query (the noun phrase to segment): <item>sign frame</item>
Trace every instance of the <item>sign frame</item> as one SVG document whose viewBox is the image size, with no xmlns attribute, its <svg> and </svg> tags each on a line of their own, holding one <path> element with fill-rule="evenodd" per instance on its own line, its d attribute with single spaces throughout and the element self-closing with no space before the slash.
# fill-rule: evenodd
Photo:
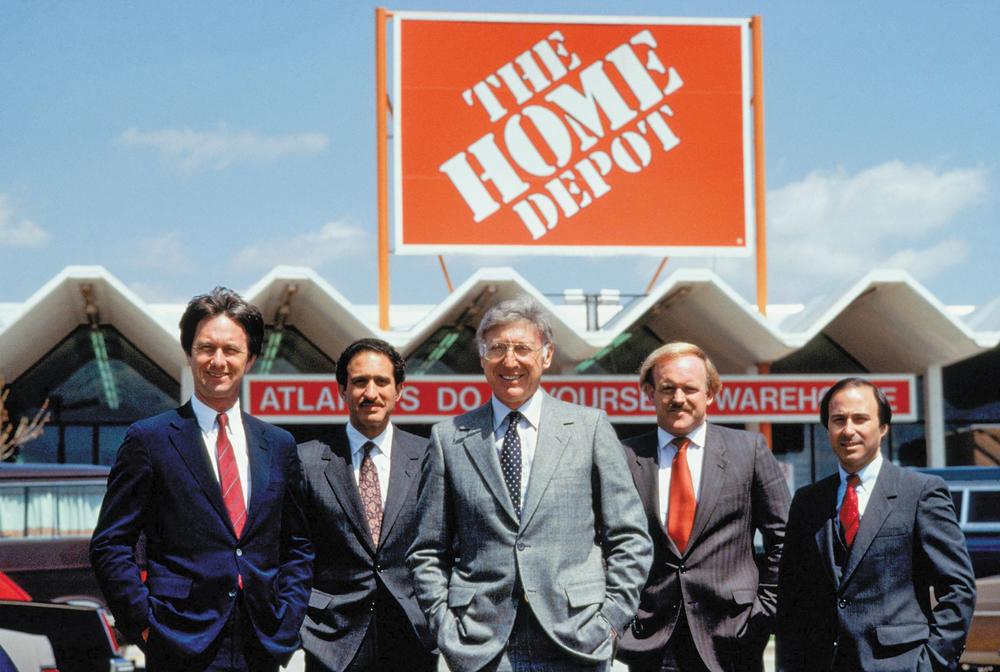
<svg viewBox="0 0 1000 672">
<path fill-rule="evenodd" d="M 392 54 L 393 70 L 392 157 L 393 190 L 391 207 L 393 215 L 394 253 L 404 255 L 432 255 L 455 254 L 485 255 L 583 255 L 702 256 L 747 257 L 754 253 L 758 245 L 759 223 L 755 214 L 763 204 L 756 203 L 756 182 L 764 178 L 755 174 L 755 142 L 754 133 L 755 115 L 761 113 L 753 106 L 751 18 L 709 18 L 481 13 L 447 12 L 394 11 Z M 402 96 L 402 57 L 405 23 L 413 21 L 464 22 L 594 24 L 600 25 L 711 26 L 730 26 L 740 28 L 741 84 L 743 209 L 743 244 L 726 246 L 706 245 L 605 245 L 601 244 L 575 245 L 534 244 L 530 245 L 494 245 L 455 243 L 405 243 L 403 156 L 405 140 L 402 125 L 406 103 Z"/>
</svg>

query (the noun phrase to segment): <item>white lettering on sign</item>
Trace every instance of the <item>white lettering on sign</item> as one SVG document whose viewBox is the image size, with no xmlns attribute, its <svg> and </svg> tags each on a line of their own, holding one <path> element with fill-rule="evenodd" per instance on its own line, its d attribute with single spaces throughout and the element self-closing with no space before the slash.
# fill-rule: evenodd
<svg viewBox="0 0 1000 672">
<path fill-rule="evenodd" d="M 662 100 L 682 87 L 683 81 L 675 69 L 665 67 L 655 50 L 659 45 L 647 28 L 607 53 L 605 57 L 580 70 L 578 89 L 570 82 L 560 83 L 532 105 L 524 104 L 582 65 L 578 56 L 567 49 L 561 32 L 556 31 L 464 91 L 462 97 L 468 106 L 480 105 L 492 124 L 504 120 L 501 139 L 491 131 L 439 165 L 469 207 L 476 223 L 482 222 L 509 203 L 535 241 L 556 227 L 562 219 L 569 219 L 612 190 L 607 179 L 614 169 L 637 175 L 654 161 L 654 146 L 667 153 L 681 142 L 665 120 L 674 113 Z M 531 188 L 525 177 L 551 177 L 539 193 L 525 193 Z M 620 131 L 609 143 L 609 151 L 593 150 L 598 141 Z M 625 85 L 622 90 L 612 79 L 611 72 Z M 524 106 L 511 114 L 508 105 Z M 637 120 L 634 129 L 622 130 Z"/>
</svg>

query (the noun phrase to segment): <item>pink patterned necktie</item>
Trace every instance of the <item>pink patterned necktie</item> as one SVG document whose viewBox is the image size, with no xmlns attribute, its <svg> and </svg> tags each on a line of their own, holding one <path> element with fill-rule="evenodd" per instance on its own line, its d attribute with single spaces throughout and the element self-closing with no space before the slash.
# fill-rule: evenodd
<svg viewBox="0 0 1000 672">
<path fill-rule="evenodd" d="M 219 427 L 216 442 L 219 479 L 224 502 L 237 538 L 242 535 L 247 514 L 239 473 L 233 448 L 228 436 L 228 418 L 226 413 L 220 413 L 217 417 Z"/>
<path fill-rule="evenodd" d="M 363 445 L 364 455 L 360 466 L 359 481 L 359 490 L 373 544 L 377 547 L 379 543 L 383 516 L 380 487 L 377 470 L 372 458 L 372 451 L 378 447 L 374 442 L 368 441 Z"/>
</svg>

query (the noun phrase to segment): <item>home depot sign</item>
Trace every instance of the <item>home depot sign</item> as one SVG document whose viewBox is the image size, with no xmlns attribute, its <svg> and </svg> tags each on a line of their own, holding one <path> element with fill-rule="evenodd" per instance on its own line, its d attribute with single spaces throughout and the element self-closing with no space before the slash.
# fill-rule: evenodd
<svg viewBox="0 0 1000 672">
<path fill-rule="evenodd" d="M 563 253 L 748 254 L 753 244 L 748 53 L 749 19 L 675 19 L 623 17 L 562 17 L 394 12 L 394 143 L 396 252 L 407 253 Z"/>
<path fill-rule="evenodd" d="M 710 418 L 720 422 L 815 422 L 819 417 L 819 402 L 823 393 L 842 376 L 791 376 L 728 376 L 723 378 L 723 387 L 709 410 Z M 243 403 L 253 415 L 274 423 L 344 423 L 347 417 L 346 405 L 339 395 L 335 377 L 326 375 L 286 376 L 246 376 L 243 391 Z M 434 422 L 475 409 L 490 400 L 490 388 L 481 376 L 420 376 L 407 380 L 394 416 L 400 422 L 423 423 Z M 564 401 L 602 409 L 616 423 L 648 423 L 654 421 L 655 409 L 641 392 L 633 376 L 547 376 L 542 379 L 542 387 L 551 395 Z M 904 422 L 917 420 L 914 375 L 892 375 L 869 378 L 885 392 L 893 408 L 894 420 Z"/>
</svg>

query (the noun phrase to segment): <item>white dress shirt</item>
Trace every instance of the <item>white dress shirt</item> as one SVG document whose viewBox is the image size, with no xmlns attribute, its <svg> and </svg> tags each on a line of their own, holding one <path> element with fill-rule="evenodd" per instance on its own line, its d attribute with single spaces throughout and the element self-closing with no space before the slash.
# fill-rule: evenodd
<svg viewBox="0 0 1000 672">
<path fill-rule="evenodd" d="M 658 427 L 657 431 L 658 447 L 658 494 L 659 520 L 665 524 L 668 507 L 673 459 L 677 453 L 677 446 L 672 443 L 675 436 Z M 688 434 L 689 443 L 686 453 L 688 467 L 691 475 L 696 503 L 700 498 L 701 475 L 704 458 L 704 449 L 707 432 L 707 423 L 704 422 Z"/>
<path fill-rule="evenodd" d="M 494 396 L 491 399 L 493 415 L 493 426 L 495 445 L 499 455 L 502 450 L 504 437 L 508 427 L 507 416 L 511 410 L 515 410 L 522 414 L 517 426 L 517 431 L 521 445 L 521 471 L 520 486 L 522 507 L 525 499 L 531 468 L 535 453 L 542 401 L 544 393 L 540 386 L 533 396 L 516 409 L 510 409 Z"/>
<path fill-rule="evenodd" d="M 228 430 L 227 435 L 232 446 L 240 478 L 241 488 L 245 506 L 249 511 L 250 488 L 248 448 L 238 398 L 236 403 L 225 412 L 228 420 Z M 216 443 L 219 429 L 217 418 L 219 412 L 203 403 L 197 396 L 192 396 L 191 403 L 216 480 L 219 481 L 219 469 Z"/>
<path fill-rule="evenodd" d="M 346 426 L 346 431 L 351 451 L 352 464 L 355 483 L 359 484 L 360 469 L 364 456 L 364 445 L 371 440 L 377 447 L 371 451 L 372 459 L 378 476 L 380 497 L 383 510 L 386 502 L 391 463 L 391 453 L 393 434 L 393 426 L 390 422 L 382 433 L 371 439 L 360 433 L 349 421 Z"/>
<path fill-rule="evenodd" d="M 871 462 L 857 472 L 860 482 L 856 488 L 858 504 L 859 519 L 863 516 L 870 498 L 883 462 L 883 458 L 880 451 Z M 837 499 L 838 503 L 837 510 L 839 514 L 847 487 L 847 481 L 849 474 L 842 466 L 838 465 L 838 469 L 840 476 L 840 483 L 838 487 Z"/>
</svg>

